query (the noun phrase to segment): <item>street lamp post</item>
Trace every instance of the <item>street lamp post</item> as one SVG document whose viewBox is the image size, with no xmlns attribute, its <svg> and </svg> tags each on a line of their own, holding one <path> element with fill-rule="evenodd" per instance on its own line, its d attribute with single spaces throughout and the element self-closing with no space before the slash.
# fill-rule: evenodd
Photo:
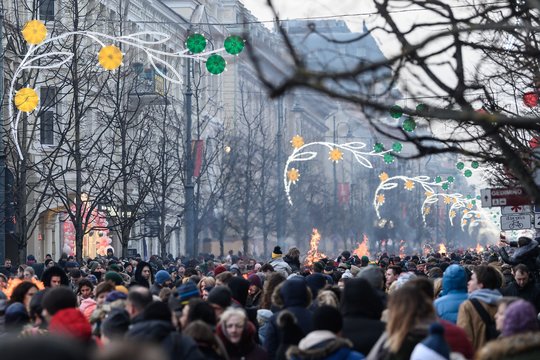
<svg viewBox="0 0 540 360">
<path fill-rule="evenodd" d="M 191 147 L 192 139 L 191 133 L 192 125 L 192 99 L 191 76 L 191 59 L 187 59 L 186 85 L 185 100 L 186 124 L 185 164 L 185 176 L 186 176 L 184 188 L 185 188 L 185 205 L 184 203 L 186 220 L 185 226 L 186 246 L 186 253 L 192 256 L 196 256 L 195 251 L 195 223 L 194 194 L 193 171 L 193 163 Z"/>
<path fill-rule="evenodd" d="M 276 138 L 277 154 L 277 178 L 278 188 L 276 212 L 276 236 L 278 245 L 283 245 L 285 234 L 285 215 L 283 182 L 281 181 L 283 157 L 282 141 L 283 133 L 283 99 L 281 96 L 278 100 L 278 121 Z"/>
<path fill-rule="evenodd" d="M 0 263 L 3 264 L 5 257 L 5 212 L 6 208 L 5 189 L 5 159 L 3 142 L 4 124 L 3 118 L 4 102 L 4 54 L 3 41 L 4 37 L 3 28 L 4 16 L 3 9 L 0 9 Z"/>
</svg>

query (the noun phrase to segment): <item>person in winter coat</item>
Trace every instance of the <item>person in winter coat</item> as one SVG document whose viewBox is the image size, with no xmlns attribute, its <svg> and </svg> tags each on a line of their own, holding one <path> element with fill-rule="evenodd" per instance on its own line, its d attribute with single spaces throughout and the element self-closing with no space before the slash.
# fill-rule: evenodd
<svg viewBox="0 0 540 360">
<path fill-rule="evenodd" d="M 203 355 L 205 359 L 217 360 L 222 359 L 228 360 L 229 358 L 223 344 L 214 333 L 210 325 L 200 320 L 192 321 L 183 331 L 183 334 L 192 338 L 197 343 L 199 350 Z"/>
<path fill-rule="evenodd" d="M 272 259 L 269 264 L 273 267 L 275 271 L 280 273 L 284 275 L 286 277 L 292 273 L 292 270 L 289 264 L 283 260 L 282 256 L 283 254 L 281 248 L 278 246 L 276 246 L 273 251 L 272 254 Z"/>
<path fill-rule="evenodd" d="M 359 278 L 354 278 L 346 281 L 341 300 L 341 313 L 343 316 L 343 336 L 352 341 L 355 350 L 364 354 L 368 354 L 374 345 L 385 330 L 385 324 L 380 319 L 384 308 L 381 300 L 367 280 Z"/>
<path fill-rule="evenodd" d="M 509 256 L 505 247 L 502 247 L 499 251 L 500 256 L 505 263 L 512 265 L 524 264 L 532 271 L 536 271 L 538 268 L 538 259 L 540 252 L 539 244 L 537 239 L 533 239 L 526 237 L 520 237 L 517 242 L 508 242 L 504 239 L 501 239 L 502 242 L 506 242 L 512 247 L 517 247 L 516 251 L 510 256 Z"/>
<path fill-rule="evenodd" d="M 290 339 L 286 339 L 281 330 L 280 332 L 277 320 L 281 312 L 287 311 L 292 314 L 301 331 L 300 338 L 306 336 L 313 328 L 313 324 L 312 313 L 308 309 L 311 302 L 311 294 L 305 282 L 304 278 L 300 277 L 294 277 L 280 284 L 275 290 L 273 296 L 273 304 L 283 309 L 272 316 L 268 324 L 264 346 L 268 353 L 270 359 L 274 359 L 284 357 L 284 352 L 281 354 L 277 354 L 277 350 L 283 342 L 287 342 L 292 345 L 297 345 L 294 343 L 290 343 Z"/>
<path fill-rule="evenodd" d="M 385 332 L 379 339 L 372 349 L 367 358 L 373 360 L 388 360 L 409 359 L 416 345 L 424 339 L 428 334 L 429 325 L 434 322 L 436 318 L 434 309 L 432 303 L 418 287 L 409 284 L 405 284 L 390 294 L 388 304 L 388 321 Z"/>
<path fill-rule="evenodd" d="M 314 314 L 314 330 L 300 341 L 298 346 L 291 346 L 287 351 L 287 359 L 292 360 L 361 360 L 365 358 L 364 355 L 352 349 L 353 345 L 350 341 L 339 336 L 342 330 L 343 322 L 339 310 L 331 306 L 324 306 L 318 308 Z"/>
<path fill-rule="evenodd" d="M 300 260 L 300 252 L 298 248 L 294 247 L 292 247 L 284 257 L 283 259 L 290 267 L 293 273 L 294 272 L 299 272 L 301 267 Z"/>
<path fill-rule="evenodd" d="M 501 336 L 495 341 L 488 342 L 483 348 L 478 351 L 476 358 L 480 360 L 519 359 L 540 359 L 540 335 L 538 331 L 539 326 L 536 317 L 536 308 L 530 303 L 523 300 L 517 300 L 508 305 L 505 312 Z"/>
<path fill-rule="evenodd" d="M 465 269 L 461 266 L 456 264 L 452 264 L 446 269 L 443 275 L 443 280 L 441 296 L 435 300 L 434 304 L 437 314 L 440 318 L 456 324 L 458 316 L 459 306 L 468 298 L 467 289 L 467 277 Z"/>
<path fill-rule="evenodd" d="M 191 360 L 202 360 L 205 358 L 198 349 L 197 345 L 193 339 L 176 332 L 174 327 L 171 321 L 172 315 L 167 305 L 160 302 L 154 302 L 147 306 L 143 312 L 141 320 L 131 325 L 126 335 L 126 339 L 135 342 L 145 342 L 159 345 L 168 355 L 170 360 L 182 359 Z"/>
<path fill-rule="evenodd" d="M 266 351 L 256 344 L 256 332 L 255 327 L 248 319 L 245 311 L 239 308 L 230 308 L 222 314 L 219 324 L 216 329 L 217 335 L 224 345 L 230 360 L 264 360 L 268 359 Z"/>
<path fill-rule="evenodd" d="M 529 269 L 524 264 L 520 264 L 513 267 L 514 280 L 504 288 L 500 290 L 503 296 L 508 296 L 519 297 L 532 303 L 535 307 L 537 312 L 540 312 L 540 287 L 538 287 Z"/>
<path fill-rule="evenodd" d="M 152 295 L 159 296 L 160 291 L 164 288 L 169 288 L 172 282 L 171 277 L 171 276 L 168 272 L 164 270 L 161 270 L 156 273 L 155 277 L 155 281 L 150 288 Z"/>
<path fill-rule="evenodd" d="M 134 276 L 130 285 L 130 286 L 137 285 L 145 287 L 150 288 L 154 282 L 154 276 L 151 265 L 148 263 L 143 261 L 139 261 L 137 265 Z"/>
<path fill-rule="evenodd" d="M 475 268 L 471 277 L 468 283 L 468 299 L 460 305 L 458 314 L 457 325 L 464 329 L 475 350 L 480 349 L 489 339 L 490 326 L 484 322 L 480 314 L 475 307 L 474 302 L 478 302 L 493 322 L 497 308 L 497 302 L 502 296 L 498 290 L 502 283 L 502 276 L 494 267 L 481 265 Z"/>
</svg>

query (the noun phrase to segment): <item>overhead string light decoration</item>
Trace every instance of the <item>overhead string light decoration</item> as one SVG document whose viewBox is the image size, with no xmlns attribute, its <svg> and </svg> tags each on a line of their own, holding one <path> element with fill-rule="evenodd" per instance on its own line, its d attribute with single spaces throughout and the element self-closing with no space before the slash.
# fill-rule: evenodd
<svg viewBox="0 0 540 360">
<path fill-rule="evenodd" d="M 398 142 L 394 143 L 391 149 L 386 149 L 382 143 L 376 143 L 371 151 L 366 150 L 368 144 L 357 141 L 341 144 L 337 144 L 329 142 L 317 142 L 305 143 L 303 137 L 297 135 L 292 138 L 291 143 L 293 151 L 286 161 L 283 174 L 284 188 L 289 203 L 293 205 L 290 193 L 291 185 L 297 183 L 300 178 L 300 173 L 298 169 L 289 166 L 296 162 L 302 162 L 311 160 L 318 156 L 318 152 L 314 151 L 304 151 L 308 148 L 320 146 L 328 149 L 328 159 L 335 163 L 343 160 L 344 152 L 350 152 L 354 158 L 358 163 L 366 168 L 372 169 L 373 165 L 369 158 L 380 158 L 387 164 L 392 164 L 395 160 L 395 154 L 401 152 L 403 145 Z"/>
<path fill-rule="evenodd" d="M 411 191 L 415 189 L 417 185 L 423 188 L 425 197 L 421 205 L 420 211 L 422 215 L 423 224 L 426 224 L 427 217 L 431 212 L 431 206 L 437 203 L 442 199 L 443 203 L 450 206 L 448 213 L 449 220 L 452 226 L 454 225 L 454 219 L 461 213 L 461 230 L 469 223 L 484 221 L 484 215 L 479 209 L 477 205 L 478 197 L 474 198 L 469 195 L 466 196 L 460 193 L 448 193 L 436 191 L 437 188 L 446 191 L 455 179 L 451 176 L 447 177 L 446 181 L 442 181 L 441 177 L 437 176 L 433 182 L 429 176 L 419 176 L 415 177 L 399 176 L 389 177 L 387 173 L 383 172 L 378 176 L 381 182 L 375 192 L 373 203 L 378 218 L 381 218 L 379 209 L 385 203 L 386 199 L 383 191 L 397 188 L 402 181 L 404 190 Z"/>
<path fill-rule="evenodd" d="M 39 104 L 39 98 L 36 90 L 29 87 L 22 87 L 15 91 L 16 84 L 22 73 L 31 69 L 37 69 L 46 70 L 59 68 L 70 61 L 75 56 L 71 51 L 39 52 L 47 48 L 47 45 L 64 40 L 75 35 L 87 37 L 102 46 L 97 55 L 97 62 L 105 71 L 114 71 L 122 65 L 124 60 L 124 53 L 120 50 L 119 44 L 137 48 L 145 55 L 155 72 L 165 80 L 178 84 L 182 84 L 182 77 L 175 67 L 163 59 L 189 58 L 207 63 L 205 68 L 212 74 L 221 74 L 226 68 L 226 61 L 219 53 L 225 52 L 231 55 L 235 56 L 241 53 L 245 46 L 245 42 L 241 37 L 233 35 L 225 39 L 223 48 L 206 50 L 207 41 L 202 34 L 193 34 L 188 37 L 185 43 L 186 49 L 178 52 L 170 52 L 159 50 L 161 46 L 171 40 L 171 36 L 160 32 L 152 31 L 145 31 L 122 36 L 116 36 L 90 31 L 80 31 L 66 32 L 51 38 L 47 39 L 47 28 L 41 20 L 30 20 L 23 27 L 22 34 L 26 42 L 30 45 L 14 73 L 9 90 L 9 104 L 13 103 L 18 111 L 15 117 L 12 106 L 8 106 L 11 131 L 19 156 L 22 160 L 23 156 L 17 137 L 18 127 L 22 113 L 29 113 L 35 110 Z M 50 61 L 46 66 L 39 63 L 44 60 Z"/>
</svg>

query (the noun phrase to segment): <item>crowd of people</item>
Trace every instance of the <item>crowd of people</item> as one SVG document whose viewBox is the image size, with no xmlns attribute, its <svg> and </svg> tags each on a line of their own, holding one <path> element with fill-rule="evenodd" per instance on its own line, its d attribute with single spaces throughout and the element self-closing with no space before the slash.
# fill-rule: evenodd
<svg viewBox="0 0 540 360">
<path fill-rule="evenodd" d="M 48 255 L 42 263 L 30 254 L 26 263 L 15 267 L 8 258 L 0 269 L 0 352 L 2 359 L 124 360 L 221 359 L 349 359 L 540 359 L 540 338 L 538 314 L 540 310 L 540 291 L 537 266 L 538 241 L 521 237 L 510 251 L 436 253 L 401 257 L 384 253 L 372 259 L 345 251 L 335 258 L 324 258 L 306 262 L 297 248 L 291 248 L 285 255 L 278 245 L 265 261 L 231 253 L 222 259 L 207 254 L 194 259 L 152 256 L 147 262 L 139 256 L 120 260 L 110 248 L 106 257 L 87 259 L 80 263 L 65 254 L 56 262 Z"/>
</svg>

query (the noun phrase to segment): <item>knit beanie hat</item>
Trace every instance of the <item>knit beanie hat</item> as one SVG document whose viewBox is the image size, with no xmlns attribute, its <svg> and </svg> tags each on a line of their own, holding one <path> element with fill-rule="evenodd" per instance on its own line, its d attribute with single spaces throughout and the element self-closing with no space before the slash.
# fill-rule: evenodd
<svg viewBox="0 0 540 360">
<path fill-rule="evenodd" d="M 502 334 L 505 337 L 514 335 L 520 333 L 531 331 L 538 331 L 538 327 L 537 314 L 534 306 L 530 302 L 523 300 L 518 300 L 507 306 L 504 315 L 504 320 Z"/>
<path fill-rule="evenodd" d="M 123 280 L 121 276 L 116 272 L 112 271 L 110 271 L 105 274 L 105 281 L 106 281 L 110 280 L 114 282 L 115 285 L 121 285 L 123 284 Z"/>
<path fill-rule="evenodd" d="M 281 249 L 280 246 L 276 246 L 273 251 L 272 254 L 272 259 L 275 259 L 281 257 L 282 255 L 283 254 Z"/>
<path fill-rule="evenodd" d="M 186 305 L 191 298 L 196 298 L 200 297 L 200 295 L 199 291 L 196 286 L 192 281 L 187 281 L 186 283 L 181 285 L 177 290 L 178 294 L 178 298 L 180 302 L 181 305 Z"/>
<path fill-rule="evenodd" d="M 52 317 L 48 328 L 50 333 L 61 336 L 65 336 L 65 335 L 73 337 L 83 341 L 87 341 L 91 339 L 92 333 L 91 325 L 81 312 L 76 308 L 68 308 L 59 311 Z"/>
<path fill-rule="evenodd" d="M 214 270 L 214 274 L 215 276 L 219 275 L 219 274 L 224 272 L 227 271 L 226 267 L 222 265 L 217 266 Z"/>
<path fill-rule="evenodd" d="M 330 331 L 335 334 L 339 333 L 342 329 L 343 325 L 343 321 L 342 316 L 339 310 L 332 306 L 327 305 L 323 305 L 316 309 L 313 315 L 313 330 L 326 330 Z"/>
<path fill-rule="evenodd" d="M 121 339 L 125 334 L 129 328 L 130 322 L 129 314 L 124 309 L 116 308 L 109 313 L 103 321 L 101 325 L 101 333 L 107 337 L 112 338 L 116 337 Z"/>
<path fill-rule="evenodd" d="M 416 345 L 411 355 L 410 360 L 423 360 L 427 359 L 434 360 L 446 360 L 450 359 L 450 352 L 449 347 L 444 338 L 444 329 L 442 325 L 438 323 L 434 323 L 430 325 L 429 332 L 429 336 L 420 343 Z"/>
<path fill-rule="evenodd" d="M 99 265 L 100 264 L 96 261 L 91 261 L 89 265 L 90 272 L 95 272 L 97 269 Z"/>
<path fill-rule="evenodd" d="M 230 289 L 226 286 L 215 286 L 210 292 L 207 299 L 209 303 L 217 305 L 224 309 L 230 306 L 232 302 L 232 293 Z"/>
<path fill-rule="evenodd" d="M 124 293 L 116 290 L 108 293 L 105 300 L 106 303 L 110 303 L 115 301 L 118 300 L 125 300 L 127 299 L 127 295 Z"/>
<path fill-rule="evenodd" d="M 155 276 L 155 282 L 160 285 L 162 285 L 167 281 L 171 280 L 171 276 L 168 272 L 164 270 L 161 270 L 157 272 Z"/>
</svg>

